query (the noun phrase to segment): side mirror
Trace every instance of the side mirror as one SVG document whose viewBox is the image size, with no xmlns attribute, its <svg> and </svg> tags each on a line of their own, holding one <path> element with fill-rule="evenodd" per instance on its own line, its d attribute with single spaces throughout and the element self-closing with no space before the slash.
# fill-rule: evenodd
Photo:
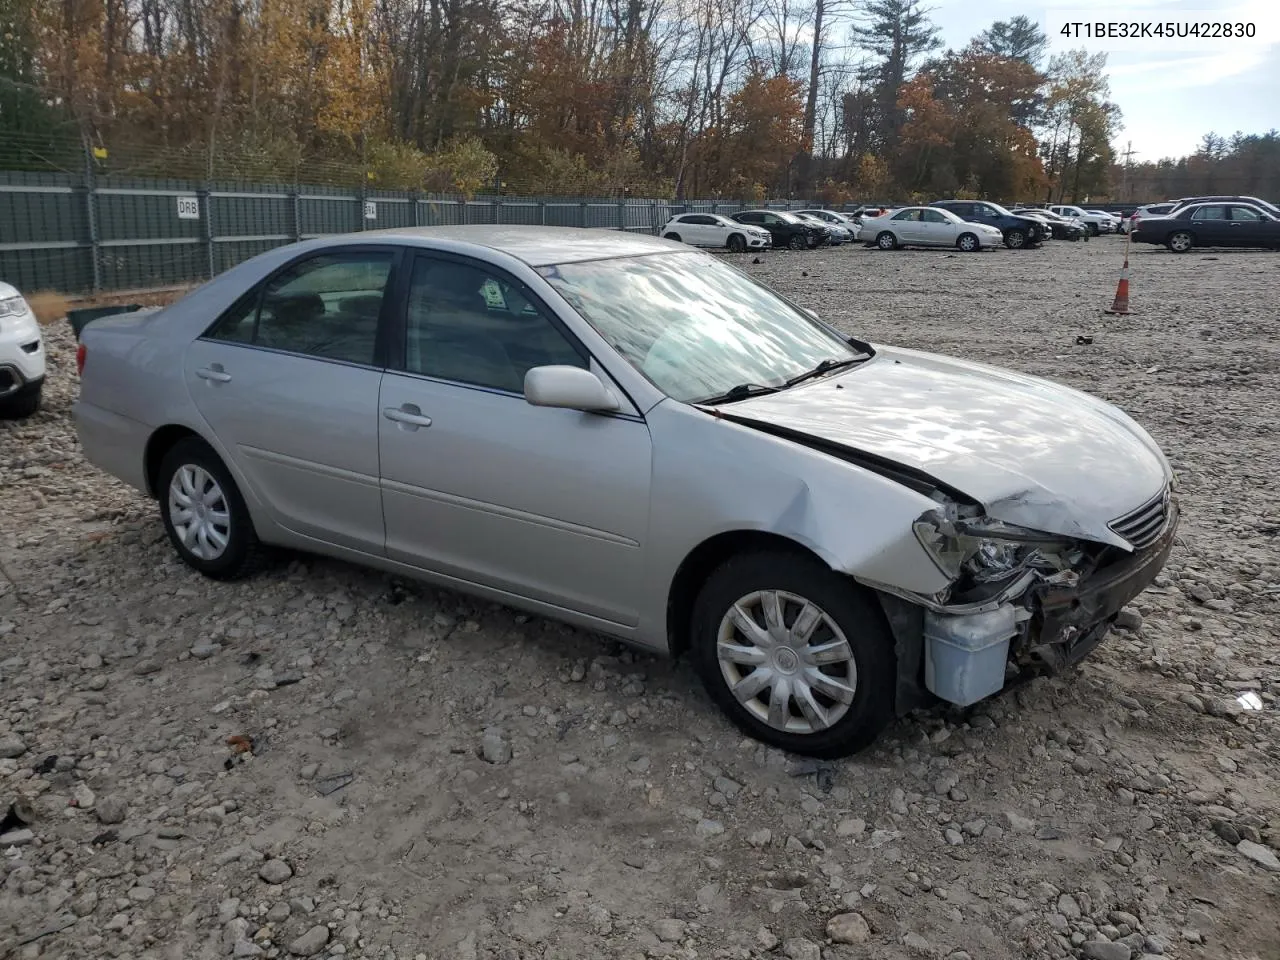
<svg viewBox="0 0 1280 960">
<path fill-rule="evenodd" d="M 548 365 L 530 369 L 525 375 L 524 392 L 526 400 L 530 405 L 572 409 L 590 412 L 611 412 L 620 409 L 620 404 L 615 394 L 591 371 L 578 367 L 566 365 Z"/>
</svg>

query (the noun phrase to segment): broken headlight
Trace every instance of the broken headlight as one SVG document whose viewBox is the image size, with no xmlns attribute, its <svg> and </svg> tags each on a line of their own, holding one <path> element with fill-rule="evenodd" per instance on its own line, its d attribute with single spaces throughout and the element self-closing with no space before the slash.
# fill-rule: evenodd
<svg viewBox="0 0 1280 960">
<path fill-rule="evenodd" d="M 912 524 L 916 537 L 941 571 L 953 581 L 953 600 L 975 601 L 995 594 L 1018 580 L 1026 571 L 1037 571 L 1048 577 L 1059 575 L 1069 580 L 1086 559 L 1085 552 L 1076 540 L 981 517 L 969 518 L 948 517 L 938 513 L 927 513 Z"/>
</svg>

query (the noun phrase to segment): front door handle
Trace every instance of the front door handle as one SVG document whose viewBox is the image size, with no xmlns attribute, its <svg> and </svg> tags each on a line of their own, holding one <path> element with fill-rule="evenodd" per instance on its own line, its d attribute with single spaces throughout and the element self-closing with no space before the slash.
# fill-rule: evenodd
<svg viewBox="0 0 1280 960">
<path fill-rule="evenodd" d="M 232 380 L 232 376 L 224 371 L 220 365 L 216 364 L 210 367 L 200 368 L 195 371 L 197 376 L 208 381 L 219 383 L 224 383 Z"/>
<path fill-rule="evenodd" d="M 400 407 L 387 407 L 383 409 L 383 416 L 402 425 L 406 429 L 415 430 L 420 427 L 429 427 L 432 423 L 431 418 L 422 414 L 418 405 L 405 403 Z"/>
</svg>

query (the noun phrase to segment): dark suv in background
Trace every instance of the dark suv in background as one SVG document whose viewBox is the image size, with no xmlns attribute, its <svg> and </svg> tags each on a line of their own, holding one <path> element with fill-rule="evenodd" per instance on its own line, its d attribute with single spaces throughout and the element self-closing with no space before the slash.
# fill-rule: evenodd
<svg viewBox="0 0 1280 960">
<path fill-rule="evenodd" d="M 770 233 L 774 247 L 788 247 L 795 250 L 817 247 L 827 242 L 830 232 L 826 227 L 814 222 L 807 221 L 788 212 L 761 210 L 750 210 L 737 213 L 732 216 L 735 221 L 762 227 Z"/>
<path fill-rule="evenodd" d="M 1006 247 L 1013 249 L 1040 245 L 1045 239 L 1043 222 L 1027 217 L 1019 217 L 1000 205 L 987 201 L 944 200 L 934 202 L 929 205 L 948 210 L 966 221 L 987 224 L 1001 230 Z"/>
</svg>

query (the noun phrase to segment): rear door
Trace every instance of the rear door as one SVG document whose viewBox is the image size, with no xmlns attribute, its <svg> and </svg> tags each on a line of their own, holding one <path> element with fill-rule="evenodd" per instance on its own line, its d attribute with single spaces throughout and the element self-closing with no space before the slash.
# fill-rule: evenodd
<svg viewBox="0 0 1280 960">
<path fill-rule="evenodd" d="M 1234 245 L 1232 234 L 1227 205 L 1208 204 L 1194 210 L 1190 219 L 1198 242 L 1202 245 L 1227 246 Z"/>
<path fill-rule="evenodd" d="M 433 253 L 416 255 L 392 365 L 382 384 L 380 412 L 382 500 L 386 518 L 386 553 L 390 558 L 452 577 L 627 625 L 636 623 L 649 516 L 650 438 L 647 425 L 635 411 L 607 415 L 529 405 L 523 397 L 524 374 L 536 365 L 565 364 L 589 368 L 609 380 L 584 348 L 520 281 L 479 260 Z"/>
<path fill-rule="evenodd" d="M 355 245 L 305 255 L 276 273 L 225 312 L 185 353 L 183 374 L 196 407 L 255 494 L 279 525 L 305 537 L 377 554 L 383 551 L 384 531 L 378 479 L 378 398 L 382 375 L 381 321 L 402 253 L 397 247 Z"/>
<path fill-rule="evenodd" d="M 920 243 L 925 242 L 921 219 L 921 210 L 916 207 L 899 212 L 891 217 L 889 225 L 900 241 L 904 243 Z"/>
</svg>

